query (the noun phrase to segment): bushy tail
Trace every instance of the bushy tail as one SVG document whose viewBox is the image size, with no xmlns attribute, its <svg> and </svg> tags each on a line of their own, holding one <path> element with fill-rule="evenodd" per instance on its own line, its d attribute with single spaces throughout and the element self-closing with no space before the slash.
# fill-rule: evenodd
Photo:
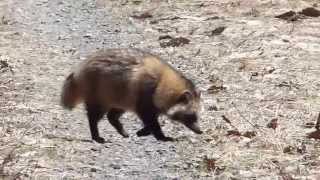
<svg viewBox="0 0 320 180">
<path fill-rule="evenodd" d="M 72 110 L 80 101 L 81 97 L 80 98 L 79 88 L 74 78 L 74 74 L 72 72 L 66 79 L 63 86 L 62 90 L 61 99 L 61 104 L 64 108 Z"/>
</svg>

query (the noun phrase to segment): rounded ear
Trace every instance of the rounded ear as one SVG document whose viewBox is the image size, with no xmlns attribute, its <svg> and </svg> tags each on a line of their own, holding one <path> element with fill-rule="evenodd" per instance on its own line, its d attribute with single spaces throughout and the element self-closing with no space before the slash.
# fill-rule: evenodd
<svg viewBox="0 0 320 180">
<path fill-rule="evenodd" d="M 192 93 L 188 90 L 185 91 L 180 95 L 178 99 L 178 103 L 182 103 L 186 104 L 189 103 L 189 102 L 192 98 Z"/>
</svg>

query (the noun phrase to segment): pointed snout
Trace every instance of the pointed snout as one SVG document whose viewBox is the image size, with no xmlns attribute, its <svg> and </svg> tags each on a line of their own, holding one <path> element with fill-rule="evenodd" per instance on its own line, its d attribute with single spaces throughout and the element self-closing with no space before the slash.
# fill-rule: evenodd
<svg viewBox="0 0 320 180">
<path fill-rule="evenodd" d="M 203 132 L 200 128 L 199 124 L 197 123 L 199 122 L 195 122 L 191 123 L 187 123 L 185 124 L 186 126 L 187 127 L 193 131 L 194 132 L 198 134 L 202 134 Z"/>
</svg>

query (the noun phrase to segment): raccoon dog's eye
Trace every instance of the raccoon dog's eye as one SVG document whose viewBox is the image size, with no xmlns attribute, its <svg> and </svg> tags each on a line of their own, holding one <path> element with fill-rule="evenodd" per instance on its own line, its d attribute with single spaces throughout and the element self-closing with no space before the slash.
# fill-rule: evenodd
<svg viewBox="0 0 320 180">
<path fill-rule="evenodd" d="M 178 103 L 188 104 L 191 99 L 192 99 L 192 95 L 190 91 L 184 91 L 180 96 L 178 99 Z"/>
</svg>

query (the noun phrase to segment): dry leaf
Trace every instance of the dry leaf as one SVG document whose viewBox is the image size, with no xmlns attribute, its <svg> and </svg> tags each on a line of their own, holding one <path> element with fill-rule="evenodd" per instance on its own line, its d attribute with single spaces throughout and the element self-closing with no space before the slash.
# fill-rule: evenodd
<svg viewBox="0 0 320 180">
<path fill-rule="evenodd" d="M 293 154 L 293 152 L 295 148 L 294 147 L 289 145 L 289 146 L 284 147 L 283 152 L 284 153 Z"/>
<path fill-rule="evenodd" d="M 297 148 L 297 152 L 301 154 L 305 154 L 307 151 L 306 145 L 303 143 L 298 147 Z"/>
<path fill-rule="evenodd" d="M 218 111 L 218 107 L 214 105 L 212 105 L 208 107 L 208 111 Z"/>
<path fill-rule="evenodd" d="M 283 174 L 281 175 L 282 179 L 283 180 L 294 180 L 294 177 L 293 179 L 292 175 L 285 173 L 287 174 Z"/>
<path fill-rule="evenodd" d="M 227 136 L 241 136 L 241 133 L 237 130 L 228 130 L 227 132 Z"/>
<path fill-rule="evenodd" d="M 315 130 L 317 131 L 312 131 L 314 132 L 309 133 L 307 137 L 310 138 L 316 139 L 320 139 L 320 130 Z"/>
<path fill-rule="evenodd" d="M 296 12 L 292 11 L 288 11 L 288 12 L 281 14 L 277 16 L 274 17 L 289 21 L 294 21 L 298 20 L 298 16 Z"/>
<path fill-rule="evenodd" d="M 278 126 L 278 120 L 279 119 L 275 118 L 271 120 L 267 125 L 268 128 L 276 129 Z"/>
<path fill-rule="evenodd" d="M 311 128 L 315 127 L 315 123 L 313 122 L 309 122 L 305 123 L 304 127 L 307 128 Z"/>
<path fill-rule="evenodd" d="M 205 157 L 204 160 L 206 167 L 208 171 L 214 171 L 216 168 L 216 159 L 209 158 Z"/>
<path fill-rule="evenodd" d="M 153 17 L 152 14 L 149 13 L 149 12 L 145 12 L 139 15 L 132 15 L 131 17 L 135 18 L 136 19 L 141 19 L 152 18 Z"/>
<path fill-rule="evenodd" d="M 0 69 L 4 68 L 8 68 L 9 66 L 8 62 L 3 60 L 0 60 Z"/>
<path fill-rule="evenodd" d="M 300 13 L 299 11 L 299 14 L 302 14 L 306 16 L 313 17 L 319 17 L 320 15 L 320 11 L 312 7 L 307 8 L 303 9 Z"/>
<path fill-rule="evenodd" d="M 215 94 L 221 91 L 226 90 L 226 87 L 223 86 L 223 82 L 221 81 L 217 81 L 215 82 L 207 89 L 208 93 L 213 94 Z"/>
<path fill-rule="evenodd" d="M 159 40 L 166 40 L 162 42 L 160 42 L 160 46 L 164 48 L 167 47 L 171 46 L 172 47 L 182 46 L 186 44 L 189 44 L 190 42 L 190 40 L 186 38 L 182 37 L 174 38 L 168 35 L 164 35 L 166 36 L 161 36 L 160 35 Z"/>
<path fill-rule="evenodd" d="M 208 36 L 214 36 L 219 35 L 224 31 L 226 27 L 222 27 L 224 26 L 216 28 L 215 29 L 209 32 L 208 31 Z"/>
<path fill-rule="evenodd" d="M 255 137 L 257 133 L 254 131 L 247 131 L 241 135 L 248 138 L 252 138 Z"/>
</svg>

